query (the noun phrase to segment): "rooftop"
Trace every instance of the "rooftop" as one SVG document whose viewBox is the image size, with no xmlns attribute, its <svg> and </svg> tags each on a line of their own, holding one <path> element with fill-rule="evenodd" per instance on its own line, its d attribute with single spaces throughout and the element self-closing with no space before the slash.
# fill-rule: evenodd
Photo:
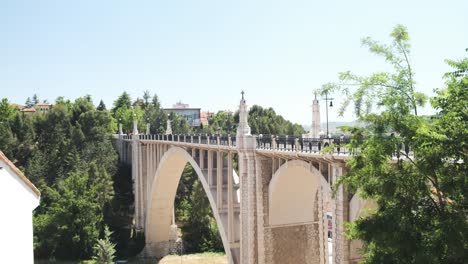
<svg viewBox="0 0 468 264">
<path fill-rule="evenodd" d="M 2 151 L 0 151 L 0 160 L 4 162 L 29 188 L 39 197 L 40 197 L 40 192 L 15 165 L 6 157 Z"/>
</svg>

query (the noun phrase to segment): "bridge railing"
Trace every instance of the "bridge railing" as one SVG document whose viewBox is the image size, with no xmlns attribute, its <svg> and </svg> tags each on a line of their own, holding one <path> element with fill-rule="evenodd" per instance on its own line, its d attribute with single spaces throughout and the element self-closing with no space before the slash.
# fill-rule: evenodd
<svg viewBox="0 0 468 264">
<path fill-rule="evenodd" d="M 296 136 L 282 135 L 259 135 L 257 138 L 257 148 L 260 149 L 270 150 L 291 151 L 313 153 L 317 153 L 323 150 L 329 151 L 335 154 L 349 154 L 349 150 L 345 147 L 349 142 L 349 137 L 323 138 L 305 138 Z"/>
<path fill-rule="evenodd" d="M 338 155 L 350 155 L 351 153 L 347 146 L 350 142 L 350 138 L 345 136 L 326 138 L 307 138 L 295 136 L 283 135 L 275 135 L 261 134 L 256 137 L 257 143 L 257 149 L 264 150 L 287 151 L 293 152 L 314 153 L 326 152 Z M 196 144 L 213 145 L 236 147 L 236 135 L 204 134 L 139 134 L 137 139 L 144 140 L 152 140 L 180 142 Z M 394 159 L 402 159 L 413 156 L 413 154 L 408 145 L 401 144 L 395 147 Z M 123 135 L 123 140 L 128 140 L 132 139 L 132 135 Z M 353 152 L 359 151 L 354 148 Z"/>
<path fill-rule="evenodd" d="M 170 135 L 162 134 L 139 134 L 138 137 L 139 140 L 151 140 L 168 141 L 189 143 L 211 145 L 216 145 L 229 146 L 236 147 L 236 135 L 203 134 L 168 134 Z M 124 135 L 124 139 L 132 139 L 131 134 L 130 136 Z"/>
</svg>

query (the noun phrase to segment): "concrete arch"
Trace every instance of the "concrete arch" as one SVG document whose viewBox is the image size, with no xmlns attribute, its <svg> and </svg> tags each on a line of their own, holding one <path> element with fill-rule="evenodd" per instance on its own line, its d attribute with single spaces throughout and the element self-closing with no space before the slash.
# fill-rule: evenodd
<svg viewBox="0 0 468 264">
<path fill-rule="evenodd" d="M 232 257 L 226 233 L 218 212 L 215 200 L 205 177 L 201 169 L 197 163 L 185 149 L 178 147 L 171 147 L 162 157 L 156 172 L 148 197 L 148 208 L 146 212 L 145 229 L 146 250 L 151 250 L 153 255 L 164 256 L 168 242 L 174 240 L 173 231 L 171 230 L 172 210 L 177 189 L 184 167 L 188 162 L 193 167 L 200 181 L 207 196 L 214 215 L 228 260 L 232 263 Z M 155 251 L 161 251 L 162 255 Z"/>
<path fill-rule="evenodd" d="M 285 163 L 275 172 L 269 185 L 269 225 L 273 226 L 290 225 L 308 223 L 320 221 L 319 217 L 317 193 L 321 192 L 329 195 L 330 189 L 329 185 L 319 171 L 309 163 L 299 160 L 293 160 Z"/>
</svg>

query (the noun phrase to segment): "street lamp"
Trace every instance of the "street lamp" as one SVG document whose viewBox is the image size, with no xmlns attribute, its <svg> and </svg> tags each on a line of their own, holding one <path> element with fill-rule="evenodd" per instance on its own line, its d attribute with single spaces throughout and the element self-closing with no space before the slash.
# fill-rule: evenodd
<svg viewBox="0 0 468 264">
<path fill-rule="evenodd" d="M 325 97 L 326 98 L 322 99 L 326 101 L 326 117 L 327 131 L 326 138 L 329 138 L 329 130 L 328 113 L 328 101 L 330 101 L 329 107 L 333 107 L 333 102 L 331 101 L 335 99 L 333 98 L 328 98 L 328 93 L 325 93 Z"/>
</svg>

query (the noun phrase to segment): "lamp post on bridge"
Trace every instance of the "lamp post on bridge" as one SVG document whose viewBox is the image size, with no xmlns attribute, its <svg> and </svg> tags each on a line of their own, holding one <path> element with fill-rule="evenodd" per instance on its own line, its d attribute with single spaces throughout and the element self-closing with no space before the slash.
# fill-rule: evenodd
<svg viewBox="0 0 468 264">
<path fill-rule="evenodd" d="M 325 93 L 325 98 L 322 100 L 325 100 L 326 104 L 326 129 L 327 127 L 326 131 L 327 131 L 326 137 L 327 139 L 330 138 L 329 133 L 329 129 L 328 112 L 328 101 L 330 101 L 329 107 L 333 107 L 333 102 L 334 98 L 328 98 L 328 93 Z"/>
</svg>

